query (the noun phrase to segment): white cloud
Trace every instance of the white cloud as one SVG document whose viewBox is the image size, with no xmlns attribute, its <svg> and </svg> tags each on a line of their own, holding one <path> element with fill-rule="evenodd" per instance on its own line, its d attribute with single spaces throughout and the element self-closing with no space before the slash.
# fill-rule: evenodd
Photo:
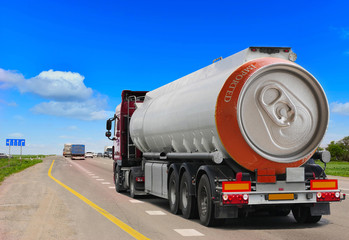
<svg viewBox="0 0 349 240">
<path fill-rule="evenodd" d="M 24 121 L 25 119 L 23 116 L 19 115 L 14 115 L 13 118 L 18 121 Z"/>
<path fill-rule="evenodd" d="M 76 130 L 79 128 L 77 126 L 73 125 L 69 126 L 66 128 L 69 130 Z"/>
<path fill-rule="evenodd" d="M 64 139 L 69 139 L 74 138 L 72 136 L 62 135 L 58 137 Z"/>
<path fill-rule="evenodd" d="M 341 103 L 335 102 L 331 104 L 331 111 L 334 113 L 342 114 L 343 115 L 349 115 L 349 102 L 345 103 Z"/>
<path fill-rule="evenodd" d="M 2 104 L 12 107 L 17 107 L 17 103 L 13 101 L 9 102 L 5 100 L 1 99 L 0 100 L 0 104 Z"/>
<path fill-rule="evenodd" d="M 12 133 L 8 135 L 9 137 L 14 138 L 22 138 L 25 136 L 21 133 Z"/>
<path fill-rule="evenodd" d="M 51 100 L 60 101 L 74 101 L 85 100 L 91 97 L 93 92 L 91 88 L 87 88 L 84 83 L 84 77 L 78 73 L 58 71 L 51 70 L 42 72 L 38 75 L 34 77 L 29 79 L 25 79 L 23 75 L 14 71 L 8 70 L 0 69 L 0 88 L 5 89 L 3 88 L 16 87 L 21 93 L 29 92 L 38 95 L 43 98 Z"/>
<path fill-rule="evenodd" d="M 32 108 L 32 111 L 36 113 L 56 116 L 60 116 L 79 119 L 82 120 L 104 120 L 108 118 L 113 115 L 113 112 L 104 110 L 102 110 L 106 105 L 106 99 L 101 97 L 96 97 L 98 98 L 93 98 L 83 102 L 59 102 L 53 101 L 40 103 Z"/>
<path fill-rule="evenodd" d="M 32 78 L 27 79 L 21 74 L 15 71 L 0 69 L 0 89 L 4 89 L 13 87 L 17 89 L 22 93 L 32 93 L 50 101 L 46 102 L 43 102 L 34 106 L 31 110 L 36 113 L 49 115 L 66 117 L 84 120 L 104 120 L 113 115 L 112 112 L 104 110 L 107 106 L 107 98 L 100 95 L 94 94 L 92 89 L 85 86 L 84 81 L 85 77 L 78 73 L 49 70 L 50 71 L 43 71 L 38 75 Z M 0 103 L 6 103 L 15 107 L 16 103 L 8 103 L 2 100 Z M 73 130 L 77 128 L 76 127 L 71 129 Z"/>
<path fill-rule="evenodd" d="M 14 86 L 23 82 L 24 78 L 25 77 L 21 74 L 16 72 L 17 71 L 5 70 L 0 68 L 0 89 L 5 89 Z"/>
<path fill-rule="evenodd" d="M 330 142 L 333 141 L 337 142 L 338 141 L 344 138 L 345 137 L 345 133 L 344 132 L 341 134 L 334 132 L 330 132 L 328 131 L 325 135 L 320 146 L 325 148 L 326 147 L 327 147 Z"/>
</svg>

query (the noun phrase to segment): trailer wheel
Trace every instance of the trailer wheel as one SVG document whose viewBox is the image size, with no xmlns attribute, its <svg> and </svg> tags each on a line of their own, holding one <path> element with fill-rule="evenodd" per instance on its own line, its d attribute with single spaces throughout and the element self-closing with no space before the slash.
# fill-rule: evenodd
<svg viewBox="0 0 349 240">
<path fill-rule="evenodd" d="M 315 223 L 319 222 L 322 217 L 322 215 L 318 215 L 320 216 L 309 216 L 306 221 L 308 223 Z"/>
<path fill-rule="evenodd" d="M 310 212 L 310 208 L 309 207 L 299 206 L 297 207 L 292 208 L 292 212 L 295 219 L 298 223 L 317 223 L 322 217 L 322 215 L 316 216 L 311 216 Z"/>
<path fill-rule="evenodd" d="M 290 212 L 290 209 L 288 208 L 282 209 L 284 208 L 278 209 L 279 208 L 274 208 L 270 210 L 269 213 L 272 216 L 288 216 Z"/>
<path fill-rule="evenodd" d="M 136 198 L 135 191 L 136 191 L 135 188 L 135 179 L 133 175 L 133 172 L 131 172 L 130 177 L 130 197 L 135 198 Z"/>
<path fill-rule="evenodd" d="M 212 200 L 212 195 L 210 183 L 208 178 L 206 174 L 204 174 L 201 178 L 199 183 L 198 192 L 198 210 L 201 224 L 207 226 L 214 226 L 218 225 L 223 224 L 225 219 L 215 219 L 214 214 L 214 206 Z"/>
<path fill-rule="evenodd" d="M 194 195 L 190 195 L 190 190 L 191 178 L 188 172 L 186 171 L 185 171 L 181 179 L 180 186 L 180 193 L 179 197 L 180 201 L 179 201 L 181 212 L 182 210 L 183 217 L 189 219 L 197 217 L 197 201 Z"/>
<path fill-rule="evenodd" d="M 176 214 L 180 213 L 179 212 L 179 203 L 178 184 L 178 174 L 174 171 L 173 171 L 170 176 L 169 181 L 168 193 L 168 197 L 170 208 L 171 213 Z"/>
</svg>

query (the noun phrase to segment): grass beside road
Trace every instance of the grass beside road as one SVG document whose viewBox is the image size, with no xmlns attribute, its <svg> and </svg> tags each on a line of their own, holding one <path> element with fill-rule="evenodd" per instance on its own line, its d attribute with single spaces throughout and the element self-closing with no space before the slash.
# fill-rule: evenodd
<svg viewBox="0 0 349 240">
<path fill-rule="evenodd" d="M 328 163 L 327 164 L 326 171 L 324 172 L 328 175 L 339 176 L 345 177 L 349 177 L 349 162 L 346 162 L 332 161 Z M 316 161 L 317 165 L 318 164 L 322 167 L 324 167 L 324 164 L 320 161 Z"/>
<path fill-rule="evenodd" d="M 25 169 L 38 163 L 41 163 L 42 161 L 43 160 L 39 159 L 44 157 L 44 155 L 23 155 L 21 161 L 19 155 L 13 155 L 11 159 L 0 159 L 0 183 L 8 176 L 14 173 L 20 172 L 21 171 Z"/>
</svg>

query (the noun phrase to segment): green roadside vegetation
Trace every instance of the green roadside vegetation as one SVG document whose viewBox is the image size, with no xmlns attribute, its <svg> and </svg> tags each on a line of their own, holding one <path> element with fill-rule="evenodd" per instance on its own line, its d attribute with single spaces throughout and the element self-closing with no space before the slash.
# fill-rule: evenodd
<svg viewBox="0 0 349 240">
<path fill-rule="evenodd" d="M 328 163 L 327 164 L 326 169 L 325 171 L 326 175 L 340 176 L 345 177 L 349 177 L 349 162 L 341 161 L 332 161 Z M 316 161 L 316 163 L 320 165 L 323 169 L 324 165 L 321 161 L 320 161 Z"/>
<path fill-rule="evenodd" d="M 42 162 L 41 158 L 43 158 L 46 156 L 42 155 L 22 155 L 22 159 L 21 160 L 19 155 L 13 155 L 12 158 L 8 159 L 4 158 L 0 159 L 0 184 L 5 178 L 6 177 L 14 173 L 20 172 L 21 171 L 29 167 Z"/>
<path fill-rule="evenodd" d="M 332 141 L 325 149 L 326 150 L 330 152 L 331 156 L 331 161 L 328 163 L 325 171 L 327 175 L 349 177 L 349 136 L 348 136 L 338 141 Z M 316 161 L 317 165 L 318 164 L 322 167 L 324 167 L 324 164 L 320 161 Z M 325 150 L 321 148 L 320 148 L 318 149 L 321 150 Z"/>
<path fill-rule="evenodd" d="M 345 137 L 339 141 L 335 142 L 336 141 L 332 141 L 325 149 L 331 153 L 331 161 L 342 161 L 349 162 L 349 136 Z"/>
</svg>

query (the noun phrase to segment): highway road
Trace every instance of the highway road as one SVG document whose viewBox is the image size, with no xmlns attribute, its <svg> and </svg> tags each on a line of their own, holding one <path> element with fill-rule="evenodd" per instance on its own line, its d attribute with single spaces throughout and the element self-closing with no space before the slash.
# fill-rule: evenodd
<svg viewBox="0 0 349 240">
<path fill-rule="evenodd" d="M 8 240 L 19 239 L 23 240 L 74 239 L 88 240 L 119 239 L 239 239 L 249 240 L 264 239 L 268 240 L 285 239 L 298 239 L 311 240 L 328 239 L 345 240 L 349 239 L 349 200 L 331 204 L 331 215 L 325 216 L 316 224 L 298 225 L 291 214 L 285 217 L 277 217 L 257 216 L 244 219 L 230 220 L 220 227 L 208 228 L 201 225 L 198 220 L 188 220 L 170 213 L 167 201 L 162 199 L 150 196 L 142 196 L 136 200 L 129 197 L 127 193 L 121 194 L 116 193 L 113 181 L 112 160 L 108 158 L 95 158 L 83 160 L 71 160 L 58 155 L 45 158 L 43 162 L 8 178 L 0 186 L 0 240 Z M 339 178 L 339 184 L 345 193 L 349 193 L 349 178 Z"/>
</svg>

